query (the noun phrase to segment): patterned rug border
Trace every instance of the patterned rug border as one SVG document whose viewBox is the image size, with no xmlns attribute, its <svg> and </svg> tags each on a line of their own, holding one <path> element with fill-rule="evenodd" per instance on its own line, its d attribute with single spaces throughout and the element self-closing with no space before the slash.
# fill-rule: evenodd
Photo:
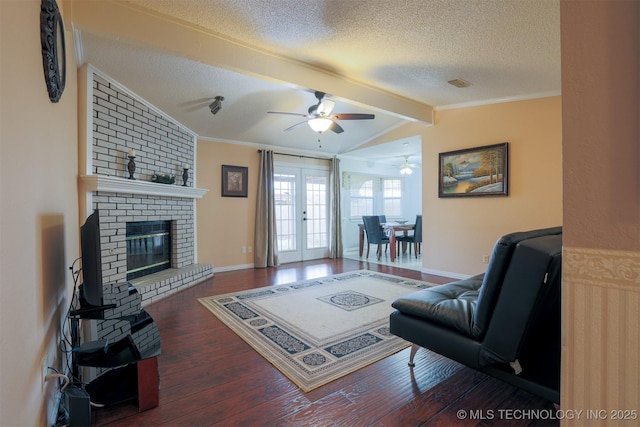
<svg viewBox="0 0 640 427">
<path fill-rule="evenodd" d="M 359 270 L 318 278 L 198 298 L 199 302 L 262 356 L 305 392 L 312 390 L 400 351 L 409 346 L 408 342 L 390 334 L 388 330 L 388 315 L 350 330 L 343 336 L 338 332 L 327 341 L 319 340 L 305 331 L 303 327 L 288 322 L 273 313 L 267 313 L 256 304 L 273 296 L 290 295 L 307 291 L 312 287 L 324 285 L 327 289 L 333 284 L 347 280 L 368 277 L 388 282 L 406 288 L 407 294 L 436 284 L 368 270 Z M 336 306 L 346 312 L 354 311 L 357 316 L 359 304 L 371 306 L 385 304 L 391 313 L 391 302 L 371 296 L 366 296 L 366 288 L 334 294 L 329 300 L 325 297 L 315 299 Z"/>
</svg>

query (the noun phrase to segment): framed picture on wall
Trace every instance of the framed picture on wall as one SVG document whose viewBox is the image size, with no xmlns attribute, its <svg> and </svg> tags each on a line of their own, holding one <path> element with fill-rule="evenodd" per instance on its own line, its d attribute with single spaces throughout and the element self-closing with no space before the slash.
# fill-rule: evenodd
<svg viewBox="0 0 640 427">
<path fill-rule="evenodd" d="M 236 166 L 222 165 L 222 197 L 247 197 L 248 193 L 248 167 Z"/>
<path fill-rule="evenodd" d="M 438 194 L 439 198 L 456 197 L 507 196 L 508 196 L 509 142 L 466 149 L 441 153 L 439 155 L 439 175 Z"/>
</svg>

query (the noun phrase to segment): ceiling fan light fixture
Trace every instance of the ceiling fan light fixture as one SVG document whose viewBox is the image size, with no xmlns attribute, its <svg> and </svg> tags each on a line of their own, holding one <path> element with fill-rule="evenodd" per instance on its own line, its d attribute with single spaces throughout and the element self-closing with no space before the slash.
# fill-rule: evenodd
<svg viewBox="0 0 640 427">
<path fill-rule="evenodd" d="M 316 132 L 321 133 L 329 129 L 333 123 L 331 119 L 325 118 L 314 118 L 312 119 L 311 119 L 307 122 L 311 128 L 313 130 Z"/>
<path fill-rule="evenodd" d="M 403 175 L 408 175 L 412 174 L 412 170 L 411 166 L 409 162 L 409 157 L 408 155 L 404 155 L 405 159 L 401 166 L 400 173 Z"/>
<path fill-rule="evenodd" d="M 404 175 L 408 175 L 412 174 L 412 169 L 407 165 L 403 165 L 403 166 L 400 171 L 400 173 Z"/>
</svg>

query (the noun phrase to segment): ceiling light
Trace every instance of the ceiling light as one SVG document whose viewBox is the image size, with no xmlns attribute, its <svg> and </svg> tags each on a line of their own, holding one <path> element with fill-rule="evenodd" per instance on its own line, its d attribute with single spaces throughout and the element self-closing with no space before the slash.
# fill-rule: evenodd
<svg viewBox="0 0 640 427">
<path fill-rule="evenodd" d="M 400 173 L 404 175 L 408 175 L 412 174 L 412 170 L 408 161 L 408 156 L 405 156 L 405 159 L 402 165 L 401 166 Z"/>
<path fill-rule="evenodd" d="M 403 166 L 400 171 L 400 173 L 404 175 L 408 175 L 412 174 L 412 170 L 409 166 L 403 165 Z"/>
<path fill-rule="evenodd" d="M 222 107 L 222 102 L 225 98 L 222 96 L 216 96 L 215 99 L 209 106 L 210 109 L 212 114 L 214 115 L 220 111 Z"/>
<path fill-rule="evenodd" d="M 325 118 L 316 118 L 309 120 L 308 123 L 312 130 L 316 132 L 321 133 L 329 129 L 333 123 L 331 119 Z"/>
</svg>

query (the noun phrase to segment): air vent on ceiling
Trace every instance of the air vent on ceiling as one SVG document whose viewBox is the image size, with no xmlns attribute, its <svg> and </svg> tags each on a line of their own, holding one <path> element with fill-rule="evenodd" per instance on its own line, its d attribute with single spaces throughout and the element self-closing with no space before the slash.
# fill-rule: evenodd
<svg viewBox="0 0 640 427">
<path fill-rule="evenodd" d="M 461 88 L 465 88 L 470 86 L 472 84 L 471 83 L 459 78 L 456 79 L 448 81 L 448 83 L 456 87 Z"/>
</svg>

